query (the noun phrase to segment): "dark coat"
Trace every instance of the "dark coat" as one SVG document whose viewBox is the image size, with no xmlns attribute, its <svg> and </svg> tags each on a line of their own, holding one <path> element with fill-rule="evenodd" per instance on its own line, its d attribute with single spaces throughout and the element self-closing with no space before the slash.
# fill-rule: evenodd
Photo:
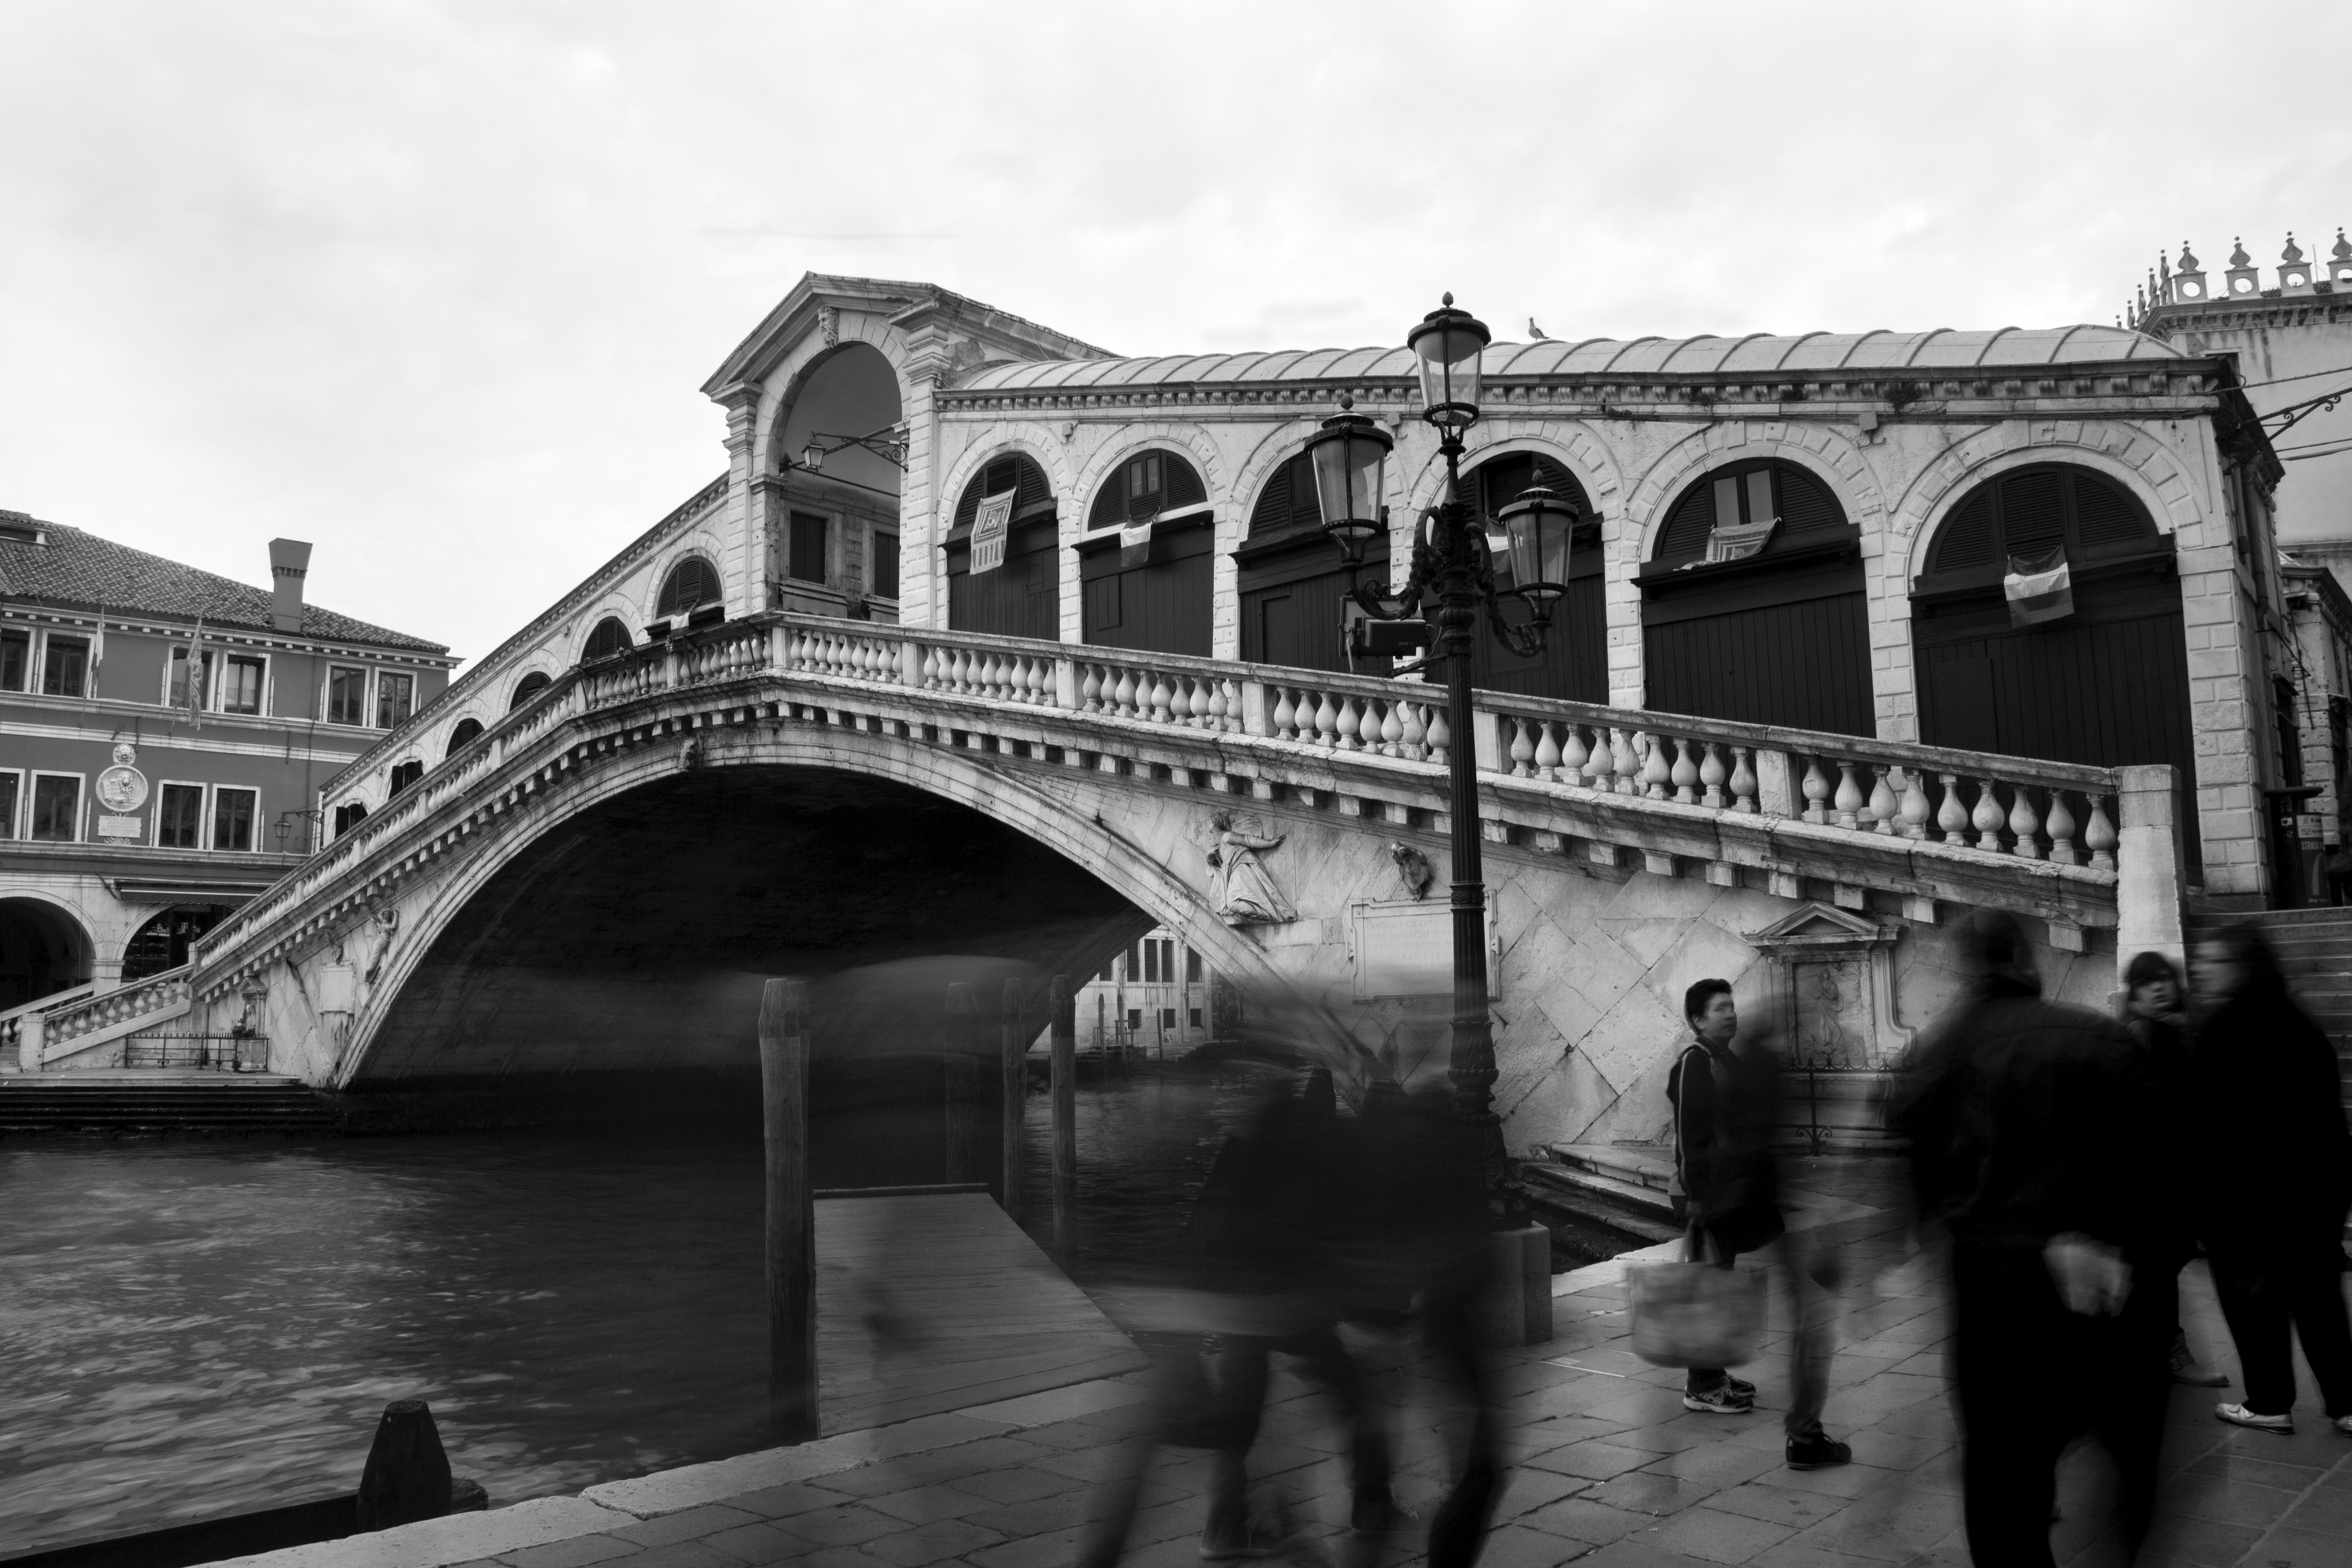
<svg viewBox="0 0 2352 1568">
<path fill-rule="evenodd" d="M 1943 1220 L 1963 1244 L 2002 1250 L 2038 1251 L 2058 1233 L 2083 1232 L 2148 1261 L 2178 1254 L 2179 1224 L 2160 1178 L 2166 1150 L 2158 1092 L 2142 1048 L 2120 1024 L 2086 1010 L 2046 1002 L 2023 984 L 1996 980 L 1930 1030 L 1890 1112 L 1890 1124 L 1908 1140 L 1921 1217 Z"/>
<path fill-rule="evenodd" d="M 2338 1237 L 2352 1200 L 2352 1132 L 2347 1132 L 2337 1056 L 2325 1035 L 2275 978 L 2257 978 L 2210 1015 L 2198 1032 L 2186 1073 L 2189 1101 L 2198 1111 L 2199 1222 L 2209 1244 L 2253 1238 Z"/>
<path fill-rule="evenodd" d="M 1719 1051 L 1688 1041 L 1669 1075 L 1666 1094 L 1674 1108 L 1677 1167 L 1690 1215 L 1720 1248 L 1734 1254 L 1763 1247 L 1782 1234 L 1785 1226 L 1777 1203 L 1777 1165 L 1769 1144 L 1779 1118 L 1778 1059 L 1767 1049 L 1742 1042 Z"/>
</svg>

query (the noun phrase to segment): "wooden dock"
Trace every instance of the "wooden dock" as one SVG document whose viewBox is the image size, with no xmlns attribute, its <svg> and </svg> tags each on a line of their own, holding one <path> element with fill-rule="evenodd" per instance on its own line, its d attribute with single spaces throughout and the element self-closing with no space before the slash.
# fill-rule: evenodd
<svg viewBox="0 0 2352 1568">
<path fill-rule="evenodd" d="M 983 1192 L 826 1197 L 815 1202 L 820 1421 L 824 1434 L 866 1428 L 1130 1372 L 1146 1364 L 1139 1350 Z"/>
</svg>

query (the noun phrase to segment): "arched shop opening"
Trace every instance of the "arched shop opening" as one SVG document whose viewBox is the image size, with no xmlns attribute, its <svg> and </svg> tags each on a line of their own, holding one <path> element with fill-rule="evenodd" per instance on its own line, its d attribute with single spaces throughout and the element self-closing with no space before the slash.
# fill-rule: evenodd
<svg viewBox="0 0 2352 1568">
<path fill-rule="evenodd" d="M 1199 471 L 1185 456 L 1171 449 L 1155 448 L 1130 457 L 1114 468 L 1088 510 L 1088 531 L 1079 543 L 1083 641 L 1097 646 L 1200 657 L 1212 653 L 1213 517 Z"/>
<path fill-rule="evenodd" d="M 1541 485 L 1577 508 L 1583 519 L 1572 534 L 1568 594 L 1554 605 L 1544 652 L 1532 658 L 1524 658 L 1499 644 L 1482 623 L 1476 637 L 1473 684 L 1482 689 L 1605 704 L 1609 695 L 1604 573 L 1599 517 L 1580 482 L 1562 466 L 1539 453 L 1506 453 L 1480 463 L 1463 477 L 1468 499 L 1491 521 L 1531 486 Z M 1497 587 L 1509 586 L 1508 556 L 1496 550 Z M 1507 601 L 1506 614 L 1516 623 L 1528 618 L 1523 607 Z"/>
<path fill-rule="evenodd" d="M 944 542 L 950 629 L 1054 641 L 1059 634 L 1057 507 L 1042 467 L 1025 455 L 1011 454 L 992 460 L 964 488 Z"/>
<path fill-rule="evenodd" d="M 2192 867 L 2201 866 L 2195 820 L 2194 757 L 2182 613 L 2172 546 L 2137 499 L 2102 476 L 2076 465 L 2047 464 L 2019 468 L 1977 486 L 1948 513 L 1929 546 L 1926 568 L 1912 585 L 1912 623 L 1923 742 L 1930 744 L 2102 766 L 2165 763 L 2174 766 L 2183 850 Z M 2066 589 L 2026 596 L 2012 609 L 2010 579 L 2021 590 L 2042 587 L 2059 564 L 2066 568 Z"/>
<path fill-rule="evenodd" d="M 1638 579 L 1643 597 L 1646 706 L 1654 710 L 1866 736 L 1875 733 L 1864 576 L 1858 531 L 1826 483 L 1805 468 L 1774 459 L 1750 459 L 1715 468 L 1690 486 L 1675 505 Z"/>
<path fill-rule="evenodd" d="M 0 1011 L 10 1009 L 88 982 L 92 976 L 93 952 L 90 939 L 79 921 L 67 910 L 37 898 L 0 898 Z"/>
<path fill-rule="evenodd" d="M 1311 461 L 1303 451 L 1276 467 L 1262 489 L 1252 510 L 1245 543 L 1233 552 L 1237 570 L 1241 657 L 1247 661 L 1339 672 L 1349 668 L 1343 644 L 1344 607 L 1351 580 L 1388 586 L 1390 552 L 1386 537 L 1367 542 L 1364 562 L 1350 574 L 1322 528 Z M 1357 673 L 1387 675 L 1391 660 L 1360 661 Z"/>
<path fill-rule="evenodd" d="M 768 604 L 771 608 L 896 622 L 899 595 L 900 499 L 907 458 L 902 394 L 897 372 L 884 353 L 867 342 L 842 342 L 814 365 L 794 390 L 772 438 L 772 469 L 759 482 L 767 542 Z"/>
<path fill-rule="evenodd" d="M 183 904 L 165 909 L 144 922 L 130 940 L 125 951 L 121 979 L 127 984 L 173 969 L 189 962 L 191 945 L 231 913 L 234 906 L 223 904 Z"/>
</svg>

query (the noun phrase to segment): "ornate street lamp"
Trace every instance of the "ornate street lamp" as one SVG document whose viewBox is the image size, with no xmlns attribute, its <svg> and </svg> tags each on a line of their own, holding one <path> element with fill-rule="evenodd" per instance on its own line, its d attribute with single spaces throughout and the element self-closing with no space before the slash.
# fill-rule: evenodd
<svg viewBox="0 0 2352 1568">
<path fill-rule="evenodd" d="M 1482 353 L 1492 338 L 1485 325 L 1454 305 L 1451 294 L 1407 336 L 1418 363 L 1424 418 L 1439 431 L 1447 473 L 1444 499 L 1421 519 L 1406 584 L 1391 594 L 1372 584 L 1351 582 L 1351 596 L 1371 621 L 1399 623 L 1381 642 L 1390 649 L 1426 646 L 1431 653 L 1414 669 L 1443 660 L 1446 679 L 1454 995 L 1448 1073 L 1460 1111 L 1478 1131 L 1494 1202 L 1509 1210 L 1505 1152 L 1491 1090 L 1496 1076 L 1488 1000 L 1483 874 L 1471 689 L 1472 654 L 1482 614 L 1496 640 L 1524 658 L 1543 652 L 1555 604 L 1564 595 L 1578 509 L 1540 485 L 1526 489 L 1493 521 L 1505 540 L 1512 583 L 1498 589 L 1489 522 L 1464 495 L 1460 472 L 1464 432 L 1478 418 Z M 1379 505 L 1391 439 L 1373 421 L 1348 411 L 1344 410 L 1309 441 L 1323 526 L 1354 576 L 1367 542 L 1386 530 L 1386 510 Z M 1506 595 L 1527 606 L 1528 620 L 1515 624 L 1502 613 Z"/>
</svg>

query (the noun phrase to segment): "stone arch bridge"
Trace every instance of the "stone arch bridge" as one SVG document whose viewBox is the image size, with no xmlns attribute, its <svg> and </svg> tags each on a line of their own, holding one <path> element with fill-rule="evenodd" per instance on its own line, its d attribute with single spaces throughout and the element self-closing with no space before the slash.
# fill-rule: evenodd
<svg viewBox="0 0 2352 1568">
<path fill-rule="evenodd" d="M 1513 1144 L 1654 1132 L 1685 985 L 1720 973 L 1811 1057 L 1851 1073 L 1877 1072 L 1952 992 L 1942 928 L 1964 907 L 2000 906 L 2030 918 L 2056 993 L 2099 1005 L 2115 985 L 2118 952 L 2179 945 L 2179 887 L 2168 769 L 2104 770 L 1482 692 L 1472 736 L 1448 735 L 1437 690 L 1423 684 L 775 613 L 707 627 L 563 675 L 218 927 L 185 969 L 34 1016 L 26 1065 L 70 1071 L 155 1031 L 266 1034 L 278 1068 L 341 1092 L 567 1074 L 745 1067 L 760 975 L 957 953 L 1086 973 L 1151 922 L 1173 928 L 1252 996 L 1294 999 L 1399 1074 L 1442 1068 L 1447 921 L 1445 756 L 1469 745 L 1481 772 L 1499 1075 L 1496 1099 Z M 1246 919 L 1232 900 L 1258 871 L 1287 920 Z M 1208 857 L 1222 818 L 1255 848 Z"/>
</svg>

